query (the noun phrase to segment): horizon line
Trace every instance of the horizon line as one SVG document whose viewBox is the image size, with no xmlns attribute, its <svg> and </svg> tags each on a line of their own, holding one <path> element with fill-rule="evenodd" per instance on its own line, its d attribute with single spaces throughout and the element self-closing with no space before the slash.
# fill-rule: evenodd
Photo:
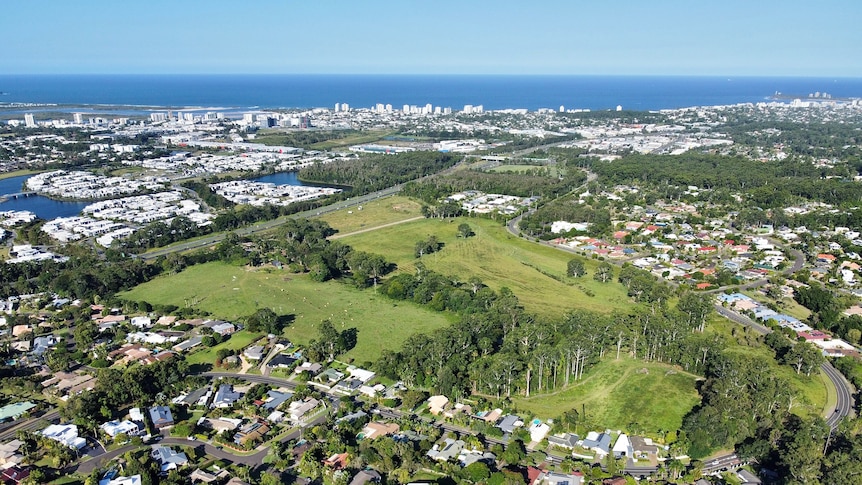
<svg viewBox="0 0 862 485">
<path fill-rule="evenodd" d="M 824 79 L 862 79 L 862 75 L 763 74 L 644 74 L 632 73 L 628 74 L 566 73 L 421 73 L 380 73 L 350 72 L 338 73 L 316 72 L 297 73 L 237 72 L 232 73 L 218 72 L 120 72 L 81 72 L 59 73 L 23 72 L 19 73 L 1 73 L 0 77 L 27 76 L 195 76 L 369 76 L 430 77 L 434 76 L 445 77 L 635 77 L 658 78 L 721 78 L 725 77 L 729 79 L 736 78 L 801 78 Z"/>
</svg>

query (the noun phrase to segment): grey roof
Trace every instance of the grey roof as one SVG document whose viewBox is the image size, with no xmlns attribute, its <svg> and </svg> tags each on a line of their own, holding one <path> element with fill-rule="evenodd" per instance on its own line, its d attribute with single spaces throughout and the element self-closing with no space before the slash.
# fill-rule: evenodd
<svg viewBox="0 0 862 485">
<path fill-rule="evenodd" d="M 149 409 L 150 416 L 152 421 L 155 426 L 164 426 L 169 425 L 174 423 L 173 418 L 170 409 L 166 406 L 154 406 Z"/>
<path fill-rule="evenodd" d="M 194 391 L 193 391 L 186 396 L 181 402 L 187 405 L 194 405 L 209 391 L 209 387 L 203 387 Z"/>
<path fill-rule="evenodd" d="M 267 362 L 267 367 L 277 367 L 281 366 L 288 367 L 294 364 L 298 359 L 286 354 L 278 354 Z"/>
<path fill-rule="evenodd" d="M 506 433 L 511 433 L 516 429 L 515 423 L 521 420 L 517 415 L 505 415 L 497 426 L 501 430 Z"/>
<path fill-rule="evenodd" d="M 228 407 L 233 405 L 241 397 L 241 393 L 234 391 L 232 385 L 228 384 L 221 384 L 218 389 L 211 405 L 213 407 Z"/>
<path fill-rule="evenodd" d="M 608 434 L 603 432 L 598 436 L 597 440 L 584 440 L 582 445 L 586 448 L 594 449 L 598 449 L 608 453 L 610 449 L 611 441 L 611 436 Z"/>
<path fill-rule="evenodd" d="M 570 433 L 566 433 L 562 436 L 550 436 L 547 438 L 549 443 L 556 446 L 571 448 L 575 447 L 579 439 L 578 435 Z"/>
<path fill-rule="evenodd" d="M 363 485 L 369 481 L 374 482 L 381 482 L 381 475 L 375 470 L 362 470 L 355 475 L 351 481 L 349 485 Z"/>
<path fill-rule="evenodd" d="M 268 410 L 272 410 L 276 408 L 283 403 L 288 400 L 293 396 L 293 393 L 288 391 L 284 392 L 274 390 L 270 390 L 267 394 L 272 399 L 264 404 L 263 408 Z"/>
<path fill-rule="evenodd" d="M 741 478 L 743 485 L 747 485 L 749 484 L 754 485 L 758 485 L 762 483 L 762 482 L 757 476 L 750 472 L 744 469 L 737 470 L 737 475 Z"/>
</svg>

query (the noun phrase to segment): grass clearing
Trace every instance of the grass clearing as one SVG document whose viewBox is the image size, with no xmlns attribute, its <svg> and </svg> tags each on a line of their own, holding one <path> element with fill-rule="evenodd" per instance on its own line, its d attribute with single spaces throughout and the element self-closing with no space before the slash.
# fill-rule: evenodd
<svg viewBox="0 0 862 485">
<path fill-rule="evenodd" d="M 558 165 L 538 165 L 516 164 L 510 165 L 502 165 L 489 169 L 488 172 L 499 173 L 506 173 L 529 172 L 539 169 L 548 169 L 548 177 L 556 178 L 560 176 L 560 171 Z"/>
<path fill-rule="evenodd" d="M 656 437 L 663 436 L 663 432 L 680 428 L 684 415 L 701 401 L 694 385 L 698 377 L 664 364 L 646 362 L 631 358 L 611 359 L 600 361 L 587 372 L 583 380 L 560 391 L 544 394 L 535 394 L 529 398 L 521 396 L 511 398 L 514 405 L 543 419 L 556 417 L 573 408 L 581 412 L 582 406 L 586 410 L 587 422 L 613 429 L 623 429 Z"/>
<path fill-rule="evenodd" d="M 198 350 L 188 355 L 187 360 L 189 364 L 210 363 L 215 363 L 217 351 L 224 348 L 234 350 L 240 350 L 250 345 L 264 335 L 260 333 L 253 333 L 246 330 L 241 330 L 231 335 L 229 339 L 209 348 Z"/>
<path fill-rule="evenodd" d="M 524 240 L 511 235 L 501 223 L 482 218 L 457 218 L 447 220 L 425 219 L 383 228 L 377 230 L 345 237 L 342 241 L 360 250 L 381 254 L 398 265 L 399 271 L 413 272 L 418 261 L 414 256 L 415 243 L 434 234 L 444 245 L 443 250 L 420 259 L 426 267 L 442 274 L 466 280 L 475 275 L 495 290 L 508 286 L 516 295 L 528 311 L 557 318 L 575 307 L 609 314 L 613 309 L 626 309 L 634 306 L 619 283 L 600 283 L 591 278 L 598 262 L 586 258 L 587 275 L 580 278 L 570 278 L 565 275 L 567 262 L 574 256 L 560 250 Z M 476 235 L 462 240 L 456 236 L 458 225 L 463 222 L 469 224 Z"/>
<path fill-rule="evenodd" d="M 375 200 L 361 206 L 361 211 L 356 206 L 348 209 L 343 209 L 318 217 L 332 227 L 339 231 L 339 235 L 346 234 L 361 230 L 408 219 L 421 215 L 421 204 L 409 198 L 401 196 L 394 196 Z"/>
<path fill-rule="evenodd" d="M 29 170 L 23 169 L 21 170 L 17 170 L 8 172 L 0 173 L 0 180 L 10 178 L 27 175 L 37 174 L 43 172 L 39 170 Z"/>
<path fill-rule="evenodd" d="M 396 350 L 412 334 L 429 332 L 448 325 L 455 319 L 454 315 L 434 312 L 409 302 L 397 302 L 375 293 L 373 289 L 360 290 L 336 281 L 321 283 L 312 281 L 308 276 L 276 270 L 259 270 L 233 266 L 218 261 L 191 267 L 178 274 L 162 276 L 119 295 L 122 298 L 134 301 L 145 301 L 156 304 L 172 304 L 181 307 L 191 305 L 209 312 L 215 317 L 235 321 L 254 312 L 257 308 L 268 307 L 279 315 L 294 315 L 295 321 L 285 330 L 285 336 L 297 344 L 306 344 L 317 337 L 316 325 L 328 317 L 338 329 L 358 328 L 358 342 L 356 347 L 341 358 L 362 362 L 375 360 L 384 349 Z"/>
</svg>

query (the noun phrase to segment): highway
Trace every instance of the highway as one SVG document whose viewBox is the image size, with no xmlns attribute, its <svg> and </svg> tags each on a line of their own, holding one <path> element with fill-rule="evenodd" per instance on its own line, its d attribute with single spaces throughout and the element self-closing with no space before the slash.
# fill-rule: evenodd
<svg viewBox="0 0 862 485">
<path fill-rule="evenodd" d="M 0 431 L 0 441 L 3 441 L 14 438 L 18 430 L 24 430 L 34 432 L 44 428 L 44 422 L 50 422 L 52 423 L 59 419 L 59 412 L 57 409 L 53 409 L 40 416 L 29 419 L 13 425 Z"/>
</svg>

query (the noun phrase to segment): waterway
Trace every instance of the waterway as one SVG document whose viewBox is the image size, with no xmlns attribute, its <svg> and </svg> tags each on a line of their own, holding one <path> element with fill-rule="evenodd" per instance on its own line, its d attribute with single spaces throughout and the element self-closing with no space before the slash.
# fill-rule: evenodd
<svg viewBox="0 0 862 485">
<path fill-rule="evenodd" d="M 0 211 L 30 211 L 36 214 L 41 219 L 50 220 L 60 217 L 68 217 L 79 215 L 82 209 L 92 202 L 86 201 L 60 201 L 39 195 L 17 198 L 0 202 Z M 291 185 L 300 186 L 311 185 L 304 183 L 297 178 L 297 172 L 279 172 L 254 179 L 254 181 L 279 185 Z M 0 196 L 23 191 L 24 183 L 31 175 L 24 175 L 0 180 Z"/>
<path fill-rule="evenodd" d="M 31 211 L 38 217 L 47 220 L 62 217 L 69 217 L 77 215 L 89 202 L 60 201 L 39 195 L 6 200 L 0 204 L 0 211 Z M 31 176 L 25 175 L 0 180 L 0 196 L 23 191 L 23 183 Z"/>
</svg>

